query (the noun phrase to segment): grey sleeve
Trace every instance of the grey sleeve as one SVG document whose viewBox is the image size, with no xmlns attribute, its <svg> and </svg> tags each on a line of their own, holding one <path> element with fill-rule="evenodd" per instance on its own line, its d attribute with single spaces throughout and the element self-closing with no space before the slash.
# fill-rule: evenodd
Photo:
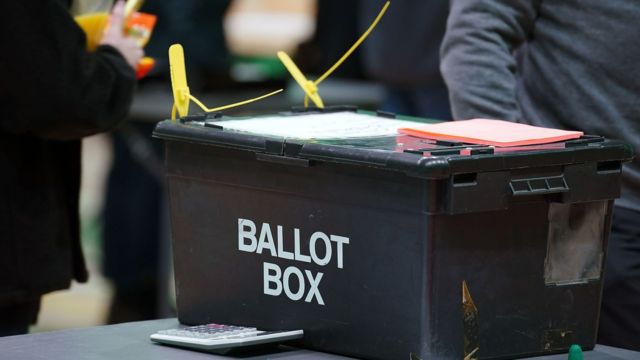
<svg viewBox="0 0 640 360">
<path fill-rule="evenodd" d="M 516 99 L 516 61 L 513 52 L 531 36 L 540 0 L 452 0 L 446 33 L 441 49 L 441 71 L 448 87 L 454 119 L 460 120 L 481 117 L 515 121 L 522 117 Z"/>
</svg>

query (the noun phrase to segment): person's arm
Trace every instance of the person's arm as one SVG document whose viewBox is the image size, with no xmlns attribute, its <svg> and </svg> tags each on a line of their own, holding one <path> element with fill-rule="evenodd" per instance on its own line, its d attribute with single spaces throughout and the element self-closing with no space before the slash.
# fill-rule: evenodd
<svg viewBox="0 0 640 360">
<path fill-rule="evenodd" d="M 75 139 L 112 128 L 125 117 L 132 99 L 135 83 L 135 71 L 116 48 L 110 45 L 99 46 L 95 53 L 85 52 L 85 36 L 68 12 L 57 0 L 42 0 L 38 1 L 0 1 L 0 11 L 4 19 L 0 24 L 0 34 L 4 34 L 0 55 L 0 104 L 4 113 L 0 116 L 0 131 L 15 133 L 27 133 L 51 139 Z"/>
<path fill-rule="evenodd" d="M 529 38 L 533 30 L 540 0 L 452 0 L 447 29 L 441 49 L 441 71 L 448 87 L 454 119 L 460 120 L 480 117 L 484 117 L 514 121 L 522 118 L 516 99 L 516 87 L 514 50 Z"/>
</svg>

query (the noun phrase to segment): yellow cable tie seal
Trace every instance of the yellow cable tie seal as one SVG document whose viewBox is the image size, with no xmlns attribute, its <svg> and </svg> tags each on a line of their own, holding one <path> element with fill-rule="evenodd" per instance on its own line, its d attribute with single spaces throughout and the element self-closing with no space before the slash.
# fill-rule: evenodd
<svg viewBox="0 0 640 360">
<path fill-rule="evenodd" d="M 253 98 L 226 105 L 221 106 L 214 108 L 209 109 L 201 102 L 196 98 L 190 94 L 190 99 L 194 102 L 205 112 L 213 112 L 222 111 L 228 109 L 245 105 L 254 102 L 264 99 L 277 94 L 283 91 L 283 89 L 279 89 L 272 92 Z"/>
<path fill-rule="evenodd" d="M 378 24 L 386 12 L 391 3 L 390 1 L 387 1 L 381 10 L 372 23 L 369 27 L 342 57 L 330 68 L 321 76 L 315 81 L 315 84 L 318 85 L 334 72 L 364 41 Z"/>
<path fill-rule="evenodd" d="M 191 100 L 205 112 L 215 112 L 241 106 L 267 98 L 283 91 L 283 89 L 279 89 L 275 91 L 257 97 L 218 107 L 209 109 L 203 103 L 190 93 L 187 82 L 186 71 L 183 47 L 179 44 L 173 44 L 169 49 L 169 56 L 171 80 L 174 101 L 171 112 L 171 118 L 174 122 L 179 114 L 180 118 L 189 115 L 189 104 Z"/>
<path fill-rule="evenodd" d="M 344 62 L 364 41 L 378 24 L 386 12 L 391 2 L 387 1 L 370 26 L 333 66 L 330 67 L 327 71 L 314 81 L 307 80 L 304 75 L 286 52 L 281 51 L 277 54 L 282 63 L 305 93 L 304 106 L 308 107 L 309 98 L 318 108 L 324 108 L 323 102 L 318 92 L 318 85 L 332 74 L 337 69 L 341 66 Z"/>
</svg>

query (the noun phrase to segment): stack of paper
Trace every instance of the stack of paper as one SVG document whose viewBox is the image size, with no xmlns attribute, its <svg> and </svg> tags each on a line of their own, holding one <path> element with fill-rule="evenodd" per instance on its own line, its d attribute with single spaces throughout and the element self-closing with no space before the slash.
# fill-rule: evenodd
<svg viewBox="0 0 640 360">
<path fill-rule="evenodd" d="M 435 124 L 426 124 L 398 129 L 402 133 L 427 139 L 455 141 L 473 144 L 488 145 L 500 147 L 508 147 L 552 143 L 581 137 L 583 133 L 579 131 L 569 131 L 538 127 L 522 124 L 499 120 L 479 119 L 446 122 Z"/>
<path fill-rule="evenodd" d="M 310 114 L 295 116 L 261 117 L 245 120 L 236 120 L 219 122 L 227 130 L 233 130 L 258 134 L 300 139 L 337 139 L 382 136 L 397 136 L 399 128 L 414 127 L 422 123 L 416 122 L 391 119 L 351 112 L 335 112 L 337 113 Z"/>
</svg>

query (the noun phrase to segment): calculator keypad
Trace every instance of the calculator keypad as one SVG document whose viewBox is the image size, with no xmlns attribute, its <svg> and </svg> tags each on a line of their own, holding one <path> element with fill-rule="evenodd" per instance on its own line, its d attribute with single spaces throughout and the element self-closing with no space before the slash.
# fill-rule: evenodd
<svg viewBox="0 0 640 360">
<path fill-rule="evenodd" d="M 194 326 L 177 329 L 172 329 L 159 331 L 158 334 L 201 339 L 228 339 L 243 338 L 257 335 L 264 332 L 256 329 L 257 328 L 217 324 L 205 324 L 207 325 Z"/>
</svg>

